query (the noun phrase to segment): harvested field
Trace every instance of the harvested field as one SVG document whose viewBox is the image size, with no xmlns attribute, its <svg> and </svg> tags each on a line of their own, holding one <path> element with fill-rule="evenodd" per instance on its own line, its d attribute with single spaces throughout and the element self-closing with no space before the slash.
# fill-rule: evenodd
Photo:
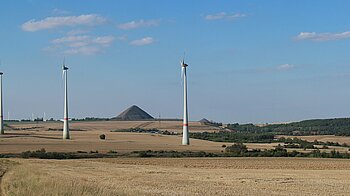
<svg viewBox="0 0 350 196">
<path fill-rule="evenodd" d="M 114 158 L 110 159 L 60 160 L 18 159 L 3 160 L 3 161 L 18 162 L 11 167 L 7 167 L 5 162 L 0 162 L 0 171 L 6 172 L 2 180 L 1 189 L 5 195 L 116 195 L 331 195 L 346 195 L 350 190 L 350 161 L 337 159 L 273 158 Z M 191 139 L 191 146 L 181 146 L 181 135 L 163 135 L 143 133 L 109 132 L 111 130 L 135 127 L 157 128 L 155 122 L 135 121 L 128 122 L 122 121 L 100 121 L 98 122 L 77 122 L 71 123 L 71 128 L 76 131 L 71 132 L 72 140 L 62 141 L 62 132 L 58 131 L 62 124 L 54 123 L 25 124 L 21 123 L 11 125 L 15 130 L 6 130 L 6 134 L 0 136 L 0 153 L 18 153 L 29 150 L 33 151 L 43 148 L 51 152 L 57 152 L 98 151 L 104 153 L 109 151 L 126 152 L 145 150 L 161 150 L 221 152 L 223 150 L 222 145 L 231 145 L 231 143 L 213 142 L 203 140 Z M 279 143 L 247 143 L 248 148 L 272 149 Z M 166 127 L 177 126 L 175 122 L 168 122 L 162 126 Z M 199 128 L 196 130 L 211 131 L 198 123 Z M 99 140 L 99 134 L 106 134 L 106 140 Z M 334 147 L 340 151 L 345 152 L 348 148 Z M 294 150 L 303 151 L 303 149 L 288 149 L 289 151 Z M 324 149 L 328 151 L 333 149 Z"/>
<path fill-rule="evenodd" d="M 0 153 L 19 153 L 30 150 L 33 151 L 43 148 L 47 151 L 54 152 L 98 151 L 104 153 L 112 150 L 119 152 L 127 152 L 145 150 L 175 150 L 180 151 L 189 150 L 196 151 L 219 152 L 222 150 L 222 143 L 193 139 L 190 146 L 181 146 L 181 135 L 175 135 L 171 136 L 155 134 L 135 133 L 110 132 L 111 130 L 133 128 L 131 127 L 153 128 L 157 128 L 160 122 L 152 121 L 97 121 L 93 122 L 73 122 L 70 124 L 72 140 L 62 141 L 62 132 L 56 130 L 62 128 L 62 123 L 55 122 L 37 123 L 14 123 L 10 125 L 11 129 L 6 129 L 6 134 L 0 136 Z M 177 127 L 181 128 L 181 122 L 177 121 L 164 121 L 160 123 L 164 130 L 178 131 Z M 195 122 L 191 122 L 191 131 L 213 131 L 217 128 L 208 126 Z M 98 136 L 102 134 L 106 134 L 106 140 L 100 140 Z"/>
<path fill-rule="evenodd" d="M 90 131 L 108 131 L 120 129 L 137 128 L 151 129 L 154 128 L 158 129 L 163 130 L 175 131 L 182 134 L 182 121 L 122 121 L 73 121 L 69 123 L 71 129 L 78 129 Z M 39 123 L 31 122 L 22 122 L 20 123 L 11 123 L 10 126 L 12 128 L 36 128 L 33 130 L 46 130 L 50 128 L 55 129 L 62 128 L 62 122 L 37 122 Z M 201 132 L 205 131 L 210 132 L 219 130 L 218 128 L 206 125 L 202 125 L 200 122 L 190 122 L 189 124 L 192 132 Z"/>
<path fill-rule="evenodd" d="M 156 128 L 160 123 L 156 121 L 97 121 L 91 122 L 73 122 L 70 124 L 72 140 L 62 141 L 62 132 L 57 130 L 62 129 L 62 123 L 56 122 L 34 123 L 30 122 L 24 123 L 16 123 L 10 124 L 11 129 L 7 129 L 5 135 L 0 135 L 0 153 L 20 153 L 28 150 L 33 151 L 43 148 L 50 152 L 58 152 L 97 151 L 104 153 L 111 151 L 116 151 L 121 153 L 146 150 L 168 150 L 183 151 L 187 150 L 194 151 L 219 152 L 223 150 L 222 145 L 232 145 L 232 143 L 224 142 L 214 142 L 203 140 L 191 139 L 191 146 L 181 146 L 181 135 L 164 135 L 145 133 L 110 132 L 111 130 L 133 128 L 131 127 Z M 174 131 L 180 131 L 181 127 L 181 122 L 177 121 L 162 121 L 161 125 L 165 130 Z M 279 143 L 246 143 L 248 149 L 273 149 Z M 193 121 L 190 125 L 190 131 L 214 131 L 218 128 L 204 125 Z M 349 148 L 339 147 L 331 147 L 328 149 L 323 149 L 320 151 L 330 151 L 334 149 L 341 152 L 347 152 Z M 102 134 L 106 134 L 106 140 L 100 140 L 98 136 Z M 288 149 L 288 151 L 296 150 L 306 152 L 300 148 L 298 149 Z M 324 140 L 332 139 L 332 136 L 326 136 Z M 350 137 L 340 137 L 345 140 L 350 138 Z"/>
<path fill-rule="evenodd" d="M 62 161 L 52 160 L 32 160 L 14 159 L 21 164 L 4 175 L 2 184 L 3 190 L 8 195 L 131 195 L 345 195 L 350 192 L 350 160 L 327 159 L 279 158 L 149 158 L 119 158 L 114 159 L 66 160 Z"/>
<path fill-rule="evenodd" d="M 93 131 L 71 133 L 72 139 L 64 142 L 61 138 L 61 132 L 27 132 L 23 135 L 17 135 L 5 138 L 1 137 L 0 141 L 1 145 L 0 153 L 18 153 L 30 150 L 32 151 L 44 148 L 48 151 L 52 152 L 56 152 L 97 151 L 105 153 L 111 150 L 122 152 L 127 152 L 145 150 L 176 150 L 180 151 L 187 150 L 201 151 L 202 150 L 210 152 L 219 152 L 222 150 L 221 143 L 193 139 L 190 146 L 181 146 L 181 136 L 170 136 L 154 134 L 136 133 L 116 133 Z M 106 135 L 106 140 L 100 140 L 99 135 L 103 133 Z M 13 134 L 11 131 L 9 135 Z"/>
</svg>

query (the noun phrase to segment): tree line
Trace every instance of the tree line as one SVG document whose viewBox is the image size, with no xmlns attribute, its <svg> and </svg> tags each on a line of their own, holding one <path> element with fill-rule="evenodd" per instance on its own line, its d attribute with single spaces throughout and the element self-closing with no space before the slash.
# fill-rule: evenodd
<svg viewBox="0 0 350 196">
<path fill-rule="evenodd" d="M 346 136 L 350 136 L 350 118 L 338 118 L 334 119 L 322 119 L 306 120 L 298 122 L 287 123 L 279 124 L 268 124 L 261 126 L 257 126 L 253 124 L 243 124 L 241 125 L 237 123 L 233 124 L 227 124 L 227 128 L 234 131 L 243 132 L 266 133 L 270 133 L 286 135 L 293 135 L 297 136 L 306 135 L 329 135 Z"/>
</svg>

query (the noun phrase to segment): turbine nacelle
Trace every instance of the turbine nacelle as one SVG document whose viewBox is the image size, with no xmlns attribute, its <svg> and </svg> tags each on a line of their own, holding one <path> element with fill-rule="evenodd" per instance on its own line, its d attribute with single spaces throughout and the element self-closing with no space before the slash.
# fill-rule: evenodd
<svg viewBox="0 0 350 196">
<path fill-rule="evenodd" d="M 65 58 L 64 56 L 62 68 L 64 70 L 68 70 L 68 66 L 67 68 L 65 62 Z"/>
<path fill-rule="evenodd" d="M 188 65 L 184 63 L 184 60 L 183 60 L 180 62 L 182 67 L 187 67 Z"/>
</svg>

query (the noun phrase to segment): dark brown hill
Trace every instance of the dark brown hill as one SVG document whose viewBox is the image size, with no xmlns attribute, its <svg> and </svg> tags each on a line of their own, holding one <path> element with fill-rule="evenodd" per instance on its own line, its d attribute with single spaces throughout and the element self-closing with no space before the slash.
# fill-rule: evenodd
<svg viewBox="0 0 350 196">
<path fill-rule="evenodd" d="M 118 115 L 118 116 L 112 119 L 119 120 L 153 120 L 154 118 L 146 112 L 137 106 L 135 105 L 133 105 Z"/>
</svg>

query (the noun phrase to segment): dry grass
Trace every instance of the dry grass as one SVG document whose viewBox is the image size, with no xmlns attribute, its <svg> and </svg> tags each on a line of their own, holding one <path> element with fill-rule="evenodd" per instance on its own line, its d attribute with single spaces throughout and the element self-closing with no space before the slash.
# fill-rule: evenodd
<svg viewBox="0 0 350 196">
<path fill-rule="evenodd" d="M 158 128 L 160 122 L 154 121 L 98 121 L 96 122 L 72 122 L 70 127 L 74 130 L 84 130 L 82 131 L 71 131 L 72 140 L 66 141 L 62 141 L 62 132 L 54 131 L 47 131 L 49 128 L 54 129 L 58 129 L 62 127 L 61 123 L 54 122 L 38 123 L 15 123 L 10 126 L 17 128 L 21 128 L 40 127 L 33 130 L 23 130 L 19 131 L 7 130 L 5 135 L 0 135 L 0 142 L 2 146 L 0 153 L 20 153 L 29 150 L 34 151 L 43 148 L 51 152 L 55 152 L 98 151 L 104 153 L 113 150 L 121 153 L 134 151 L 147 150 L 171 150 L 182 151 L 187 150 L 196 151 L 219 152 L 223 150 L 222 145 L 231 145 L 231 143 L 213 142 L 201 140 L 191 139 L 191 146 L 181 146 L 181 136 L 170 136 L 154 134 L 136 133 L 113 133 L 109 130 L 124 129 L 133 127 L 154 128 Z M 324 136 L 306 136 L 301 138 L 312 141 L 316 138 L 321 141 L 350 141 L 350 137 Z M 165 130 L 176 131 L 181 132 L 181 122 L 177 121 L 162 121 L 160 127 Z M 217 128 L 204 125 L 193 121 L 190 125 L 190 131 L 213 131 Z M 251 149 L 273 149 L 278 143 L 267 144 L 249 143 L 246 145 Z M 331 147 L 323 151 L 330 151 L 334 149 L 343 152 L 348 151 L 348 148 L 336 147 Z M 98 139 L 100 134 L 105 134 L 107 139 L 103 140 Z M 294 150 L 303 151 L 303 149 L 287 149 L 290 151 Z"/>
<path fill-rule="evenodd" d="M 108 190 L 108 187 L 104 187 L 99 184 L 96 184 L 92 182 L 88 182 L 78 177 L 76 178 L 69 176 L 69 177 L 53 175 L 48 171 L 29 164 L 23 164 L 8 172 L 4 178 L 3 177 L 2 187 L 4 195 L 11 195 L 17 196 L 28 195 L 32 196 L 67 195 L 75 196 L 82 195 L 88 196 L 103 195 L 121 195 L 117 192 L 112 190 Z"/>
<path fill-rule="evenodd" d="M 119 129 L 136 128 L 140 128 L 149 129 L 154 128 L 162 130 L 168 130 L 175 131 L 182 134 L 182 121 L 160 121 L 162 122 L 156 121 L 72 121 L 69 126 L 73 129 L 81 129 L 91 131 L 99 130 L 100 131 L 107 131 Z M 11 127 L 18 128 L 39 127 L 43 127 L 35 130 L 39 130 L 51 128 L 62 128 L 62 122 L 24 122 L 22 123 L 14 123 L 10 124 Z M 189 124 L 192 132 L 200 132 L 205 131 L 210 132 L 219 130 L 218 128 L 206 125 L 203 125 L 199 122 L 190 122 Z"/>
<path fill-rule="evenodd" d="M 156 128 L 160 124 L 156 121 L 98 121 L 96 122 L 71 122 L 70 127 L 74 130 L 84 130 L 82 131 L 71 131 L 71 135 L 72 139 L 67 141 L 62 141 L 62 132 L 56 131 L 47 131 L 49 128 L 54 129 L 58 129 L 62 127 L 61 123 L 54 122 L 40 123 L 17 123 L 10 125 L 15 128 L 21 128 L 40 127 L 33 130 L 6 130 L 6 134 L 0 136 L 0 140 L 2 147 L 0 153 L 18 153 L 29 150 L 36 150 L 44 148 L 48 151 L 70 152 L 83 151 L 97 151 L 105 153 L 111 150 L 121 152 L 127 152 L 141 150 L 176 150 L 180 151 L 187 150 L 199 151 L 202 150 L 210 152 L 221 152 L 221 143 L 199 140 L 191 140 L 191 146 L 181 146 L 182 136 L 170 136 L 154 134 L 126 133 L 113 133 L 109 130 L 124 129 L 133 127 Z M 182 123 L 178 121 L 163 121 L 160 128 L 174 131 L 179 131 Z M 190 122 L 191 131 L 213 131 L 217 129 L 205 125 L 201 125 L 197 122 Z M 99 140 L 99 134 L 106 134 L 106 140 Z"/>
<path fill-rule="evenodd" d="M 22 164 L 5 175 L 2 186 L 6 195 L 129 195 L 345 195 L 350 192 L 350 160 L 327 159 L 267 158 L 197 158 L 177 159 L 149 158 L 145 159 L 137 158 L 124 158 L 118 159 L 67 160 L 63 161 L 51 160 L 17 160 Z"/>
<path fill-rule="evenodd" d="M 0 165 L 0 174 L 7 171 L 2 179 L 1 190 L 7 195 L 31 195 L 35 196 L 48 195 L 144 195 L 345 195 L 350 192 L 350 161 L 333 159 L 273 158 L 176 158 L 172 159 L 162 158 L 119 158 L 117 159 L 61 160 L 47 160 L 23 159 L 1 160 Z M 103 152 L 114 150 L 120 152 L 128 152 L 138 150 L 185 150 L 215 152 L 223 151 L 222 144 L 230 145 L 230 143 L 223 143 L 192 139 L 190 146 L 181 146 L 181 136 L 169 136 L 153 134 L 127 133 L 111 133 L 110 130 L 134 127 L 155 128 L 158 122 L 118 122 L 76 122 L 71 124 L 71 128 L 85 131 L 71 131 L 72 140 L 66 141 L 61 141 L 61 132 L 53 131 L 47 131 L 48 128 L 56 129 L 61 127 L 61 123 L 17 124 L 12 125 L 17 128 L 40 127 L 33 130 L 17 131 L 6 131 L 7 135 L 0 135 L 0 153 L 16 153 L 44 148 L 48 151 L 68 152 L 97 150 Z M 163 129 L 174 130 L 181 129 L 181 122 L 162 122 Z M 319 141 L 343 141 L 350 138 L 330 136 L 316 136 Z M 278 144 L 247 144 L 248 148 L 271 149 Z M 199 124 L 193 124 L 193 129 L 197 131 L 214 131 L 205 126 Z M 99 140 L 99 134 L 106 134 L 107 140 Z M 305 138 L 311 141 L 317 138 L 313 137 Z M 347 148 L 339 148 L 340 152 Z M 10 165 L 15 165 L 8 171 Z M 19 165 L 12 164 L 19 161 Z"/>
</svg>

